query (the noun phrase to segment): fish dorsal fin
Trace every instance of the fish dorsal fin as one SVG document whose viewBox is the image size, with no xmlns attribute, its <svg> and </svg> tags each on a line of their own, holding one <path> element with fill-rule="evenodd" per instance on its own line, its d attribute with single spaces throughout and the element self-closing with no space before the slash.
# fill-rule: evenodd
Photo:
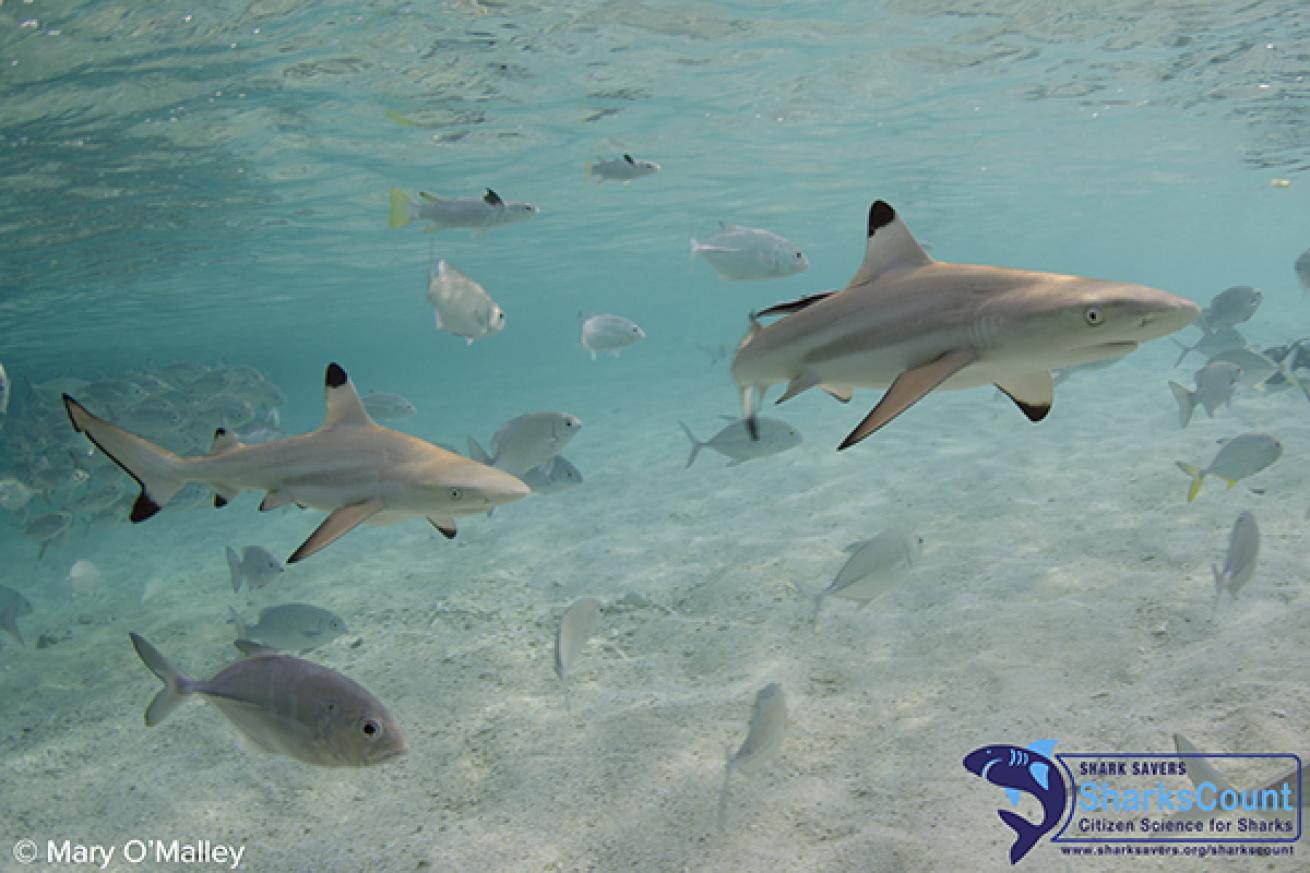
<svg viewBox="0 0 1310 873">
<path fill-rule="evenodd" d="M 502 207 L 505 205 L 502 199 L 493 189 L 487 188 L 486 193 L 483 198 L 484 202 L 493 207 Z"/>
<path fill-rule="evenodd" d="M 623 159 L 630 165 L 635 166 L 635 161 L 631 155 L 627 153 L 623 154 Z"/>
<path fill-rule="evenodd" d="M 326 399 L 327 413 L 321 429 L 326 430 L 346 426 L 369 426 L 375 424 L 364 407 L 361 399 L 355 387 L 342 367 L 334 362 L 328 365 L 325 376 Z"/>
<path fill-rule="evenodd" d="M 441 198 L 438 196 L 429 192 L 419 192 L 419 197 L 425 201 L 430 202 L 440 202 Z"/>
<path fill-rule="evenodd" d="M 859 270 L 848 287 L 865 284 L 886 273 L 923 266 L 933 263 L 932 259 L 923 249 L 889 204 L 880 200 L 871 205 L 868 218 L 868 238 L 865 258 Z"/>
<path fill-rule="evenodd" d="M 237 437 L 232 433 L 224 428 L 220 427 L 215 430 L 214 437 L 210 452 L 211 456 L 224 454 L 242 446 L 243 445 Z"/>
<path fill-rule="evenodd" d="M 743 230 L 744 228 L 740 225 L 733 223 L 723 221 L 719 221 L 720 230 L 724 232 L 731 232 Z"/>
</svg>

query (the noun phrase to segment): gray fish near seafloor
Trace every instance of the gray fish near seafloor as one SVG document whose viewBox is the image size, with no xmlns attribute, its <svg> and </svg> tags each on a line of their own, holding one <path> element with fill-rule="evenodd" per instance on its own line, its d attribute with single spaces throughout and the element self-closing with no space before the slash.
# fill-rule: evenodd
<svg viewBox="0 0 1310 873">
<path fill-rule="evenodd" d="M 655 174 L 661 169 L 660 165 L 653 161 L 634 158 L 631 154 L 624 153 L 620 158 L 608 159 L 598 156 L 595 162 L 587 165 L 588 175 L 596 178 L 599 184 L 607 180 L 619 181 L 626 184 L 636 179 Z"/>
<path fill-rule="evenodd" d="M 64 407 L 73 426 L 142 486 L 129 518 L 134 523 L 151 518 L 189 482 L 201 483 L 213 489 L 215 506 L 223 506 L 244 489 L 265 490 L 261 511 L 292 503 L 329 511 L 329 515 L 286 561 L 292 564 L 318 552 L 361 524 L 391 522 L 423 516 L 447 538 L 456 536 L 455 517 L 486 513 L 490 508 L 528 496 L 529 488 L 513 476 L 446 451 L 429 442 L 376 424 L 370 417 L 345 370 L 332 362 L 323 374 L 327 412 L 323 425 L 312 433 L 256 445 L 244 445 L 225 429 L 216 430 L 209 454 L 182 457 L 94 415 L 72 397 L 63 395 Z"/>
<path fill-rule="evenodd" d="M 830 585 L 821 591 L 810 594 L 796 587 L 813 602 L 813 615 L 816 620 L 824 597 L 837 597 L 853 601 L 861 608 L 902 581 L 917 563 L 922 553 L 923 541 L 922 537 L 910 531 L 894 528 L 881 532 L 870 539 L 854 543 L 847 547 L 848 558 Z"/>
<path fill-rule="evenodd" d="M 492 438 L 490 455 L 470 436 L 468 440 L 469 458 L 519 477 L 531 469 L 540 466 L 559 454 L 582 428 L 582 422 L 573 415 L 556 412 L 535 412 L 519 416 L 505 423 Z"/>
<path fill-rule="evenodd" d="M 66 542 L 73 517 L 71 513 L 64 511 L 57 511 L 39 516 L 29 521 L 24 530 L 24 536 L 41 544 L 37 559 L 43 558 L 50 544 L 59 545 Z"/>
<path fill-rule="evenodd" d="M 9 633 L 21 644 L 25 644 L 23 636 L 16 621 L 19 617 L 30 614 L 33 610 L 31 603 L 20 592 L 0 584 L 0 629 Z"/>
<path fill-rule="evenodd" d="M 1212 565 L 1215 587 L 1216 605 L 1220 595 L 1226 590 L 1234 600 L 1242 588 L 1251 578 L 1255 569 L 1260 547 L 1260 536 L 1254 515 L 1249 511 L 1243 511 L 1236 520 L 1230 534 L 1228 548 L 1222 570 L 1218 566 Z"/>
<path fill-rule="evenodd" d="M 780 684 L 773 682 L 760 689 L 756 694 L 747 736 L 735 754 L 730 751 L 725 766 L 724 779 L 720 795 L 718 818 L 719 828 L 723 827 L 726 816 L 730 775 L 735 770 L 748 775 L 754 772 L 775 753 L 781 745 L 788 717 L 786 696 Z"/>
<path fill-rule="evenodd" d="M 11 394 L 11 384 L 7 372 L 2 364 L 0 364 L 0 415 L 7 415 Z"/>
<path fill-rule="evenodd" d="M 326 644 L 348 631 L 343 620 L 330 610 L 304 603 L 287 603 L 261 609 L 256 625 L 247 625 L 236 611 L 229 607 L 230 617 L 236 629 L 236 639 L 254 641 L 275 649 L 296 652 L 305 652 Z"/>
<path fill-rule="evenodd" d="M 1195 324 L 1206 333 L 1221 329 L 1234 327 L 1249 320 L 1260 306 L 1263 296 L 1259 289 L 1249 286 L 1233 286 L 1215 295 L 1210 304 L 1197 316 Z"/>
<path fill-rule="evenodd" d="M 1253 388 L 1262 389 L 1270 378 L 1280 372 L 1280 365 L 1261 352 L 1250 348 L 1231 348 L 1219 352 L 1210 357 L 1210 363 L 1230 363 L 1241 368 L 1240 383 Z M 1292 381 L 1298 381 L 1294 375 Z"/>
<path fill-rule="evenodd" d="M 1225 480 L 1230 488 L 1238 481 L 1263 470 L 1279 459 L 1283 448 L 1279 440 L 1269 434 L 1257 433 L 1245 433 L 1231 439 L 1223 441 L 1223 445 L 1208 467 L 1203 469 L 1178 461 L 1177 466 L 1192 479 L 1187 498 L 1188 502 L 1195 500 L 1207 475 L 1215 475 Z"/>
<path fill-rule="evenodd" d="M 533 468 L 524 473 L 521 479 L 536 494 L 549 495 L 564 491 L 582 484 L 583 476 L 576 466 L 561 455 L 557 455 L 544 464 Z"/>
<path fill-rule="evenodd" d="M 699 253 L 723 279 L 744 281 L 780 278 L 797 274 L 808 268 L 808 261 L 799 248 L 784 238 L 767 230 L 720 222 L 720 232 L 702 242 L 690 239 L 690 252 L 693 259 Z"/>
<path fill-rule="evenodd" d="M 1168 383 L 1178 405 L 1180 425 L 1186 427 L 1197 405 L 1202 405 L 1208 416 L 1213 417 L 1214 410 L 1223 404 L 1231 405 L 1232 392 L 1241 380 L 1243 371 L 1241 367 L 1231 362 L 1212 361 L 1197 371 L 1194 377 L 1197 390 L 1191 391 L 1173 380 Z"/>
<path fill-rule="evenodd" d="M 417 409 L 412 402 L 402 395 L 390 392 L 383 392 L 371 391 L 362 398 L 365 409 L 374 420 L 397 420 L 413 416 L 417 413 Z"/>
<path fill-rule="evenodd" d="M 636 323 L 617 315 L 603 314 L 586 318 L 581 325 L 581 346 L 591 353 L 592 360 L 596 360 L 599 353 L 606 353 L 617 357 L 622 349 L 634 344 L 645 338 L 646 334 Z"/>
<path fill-rule="evenodd" d="M 145 710 L 146 726 L 158 725 L 189 696 L 199 694 L 215 706 L 250 744 L 267 753 L 284 755 L 312 765 L 328 767 L 365 766 L 380 763 L 408 751 L 403 733 L 384 705 L 360 684 L 327 667 L 255 646 L 243 647 L 256 654 L 227 666 L 208 680 L 197 680 L 184 675 L 144 638 L 134 633 L 129 635 L 139 656 L 164 685 Z"/>
<path fill-rule="evenodd" d="M 802 435 L 789 424 L 779 419 L 759 418 L 755 420 L 756 434 L 752 435 L 745 420 L 729 416 L 723 416 L 729 423 L 707 441 L 700 441 L 684 422 L 679 423 L 691 444 L 690 452 L 684 468 L 690 468 L 702 448 L 710 448 L 730 459 L 729 467 L 741 464 L 747 461 L 777 454 L 798 446 L 802 441 Z"/>
<path fill-rule="evenodd" d="M 1246 340 L 1241 333 L 1232 328 L 1222 328 L 1211 333 L 1202 335 L 1194 345 L 1187 346 L 1175 338 L 1171 338 L 1172 342 L 1181 350 L 1175 366 L 1180 366 L 1188 354 L 1194 352 L 1204 357 L 1208 360 L 1218 353 L 1226 350 L 1246 347 Z"/>
<path fill-rule="evenodd" d="M 393 229 L 403 227 L 418 219 L 429 222 L 433 231 L 445 228 L 461 228 L 481 231 L 530 219 L 539 213 L 538 207 L 530 203 L 503 199 L 489 187 L 482 198 L 447 199 L 422 191 L 416 203 L 397 187 L 390 190 L 389 227 Z"/>
<path fill-rule="evenodd" d="M 1310 294 L 1310 247 L 1295 260 L 1293 269 L 1303 290 Z"/>
<path fill-rule="evenodd" d="M 1054 402 L 1051 370 L 1130 354 L 1141 343 L 1173 333 L 1190 323 L 1200 311 L 1195 302 L 1143 285 L 988 266 L 940 262 L 929 256 L 888 203 L 878 200 L 868 210 L 866 252 L 858 271 L 842 291 L 814 294 L 754 313 L 729 369 L 742 401 L 743 416 L 753 431 L 756 408 L 772 385 L 786 384 L 780 403 L 819 385 L 844 400 L 857 388 L 886 389 L 878 403 L 837 447 L 841 451 L 867 438 L 933 391 L 993 384 L 1007 394 L 1030 421 L 1042 421 Z M 762 317 L 782 316 L 765 326 Z"/>
<path fill-rule="evenodd" d="M 601 604 L 593 598 L 582 598 L 571 604 L 563 613 L 557 633 L 554 664 L 556 673 L 561 681 L 566 680 L 578 652 L 594 632 L 601 610 Z"/>
<path fill-rule="evenodd" d="M 230 579 L 233 591 L 239 591 L 244 580 L 249 590 L 255 590 L 266 586 L 285 570 L 284 564 L 265 548 L 257 545 L 244 547 L 240 555 L 230 546 L 225 548 L 225 554 L 230 573 Z"/>
</svg>

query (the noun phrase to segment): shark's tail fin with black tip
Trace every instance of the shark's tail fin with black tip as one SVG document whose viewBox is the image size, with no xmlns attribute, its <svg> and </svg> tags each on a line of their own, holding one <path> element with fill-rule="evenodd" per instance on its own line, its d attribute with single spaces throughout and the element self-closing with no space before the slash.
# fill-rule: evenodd
<svg viewBox="0 0 1310 873">
<path fill-rule="evenodd" d="M 188 460 L 173 453 L 92 414 L 73 398 L 64 393 L 63 402 L 74 429 L 85 434 L 96 447 L 138 482 L 142 490 L 131 510 L 130 519 L 134 523 L 148 519 L 169 502 L 188 480 L 183 471 Z"/>
</svg>

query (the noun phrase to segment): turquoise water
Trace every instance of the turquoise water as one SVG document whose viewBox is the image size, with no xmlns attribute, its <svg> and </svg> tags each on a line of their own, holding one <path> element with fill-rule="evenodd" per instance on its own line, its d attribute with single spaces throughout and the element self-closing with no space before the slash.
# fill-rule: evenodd
<svg viewBox="0 0 1310 873">
<path fill-rule="evenodd" d="M 936 394 L 852 451 L 833 450 L 877 399 L 866 390 L 844 407 L 813 391 L 778 410 L 805 438 L 790 452 L 730 469 L 707 450 L 688 471 L 681 419 L 704 440 L 740 408 L 726 359 L 755 309 L 848 283 L 861 261 L 869 203 L 886 199 L 937 258 L 1111 278 L 1163 288 L 1203 304 L 1230 284 L 1261 287 L 1265 302 L 1243 331 L 1260 348 L 1310 334 L 1292 263 L 1309 244 L 1310 22 L 1301 3 L 1142 3 L 314 3 L 0 4 L 0 358 L 14 386 L 0 473 L 30 484 L 53 457 L 93 474 L 0 519 L 5 584 L 31 600 L 23 647 L 0 633 L 1 845 L 22 838 L 123 845 L 128 838 L 207 839 L 247 845 L 246 870 L 800 869 L 869 870 L 1007 869 L 1011 833 L 994 815 L 1004 796 L 959 767 L 972 748 L 1056 736 L 1065 750 L 1171 751 L 1174 731 L 1213 751 L 1305 751 L 1308 618 L 1302 538 L 1310 415 L 1295 392 L 1238 391 L 1231 406 L 1180 431 L 1167 380 L 1192 383 L 1167 339 L 1058 387 L 1052 417 L 1036 427 L 985 389 Z M 326 363 L 342 364 L 362 390 L 402 392 L 419 411 L 394 427 L 460 449 L 523 412 L 558 409 L 585 422 L 565 453 L 586 477 L 583 486 L 467 519 L 448 543 L 421 521 L 357 530 L 260 591 L 232 593 L 222 549 L 259 543 L 285 558 L 319 523 L 318 511 L 260 514 L 250 493 L 217 512 L 201 497 L 140 524 L 81 522 L 43 555 L 23 527 L 87 490 L 130 481 L 95 458 L 57 415 L 33 418 L 19 395 L 30 380 L 52 405 L 61 386 L 192 364 L 253 367 L 286 395 L 276 407 L 288 435 L 318 427 Z M 365 683 L 406 725 L 410 754 L 375 769 L 326 771 L 240 749 L 217 710 L 194 702 L 155 729 L 140 722 L 157 684 L 130 649 L 127 632 L 143 633 L 185 669 L 208 676 L 236 656 L 226 615 L 297 599 L 336 610 L 351 632 L 308 656 Z M 813 591 L 833 579 L 847 545 L 899 524 L 925 537 L 924 557 L 906 582 L 865 609 L 827 602 L 817 630 L 793 582 Z M 541 208 L 536 219 L 483 233 L 386 226 L 389 188 L 478 198 L 486 187 Z M 772 229 L 806 252 L 808 271 L 768 282 L 727 282 L 687 249 L 725 221 Z M 479 280 L 508 314 L 506 331 L 471 345 L 434 329 L 424 290 L 434 254 Z M 773 680 L 788 691 L 788 732 L 773 761 L 734 781 L 726 825 L 713 822 L 726 748 L 743 742 L 755 691 Z M 1279 464 L 1228 491 L 1211 480 L 1193 505 L 1174 462 L 1207 463 L 1221 438 L 1268 430 L 1286 446 Z M 1255 511 L 1264 536 L 1259 569 L 1239 599 L 1211 616 L 1210 563 L 1223 563 L 1229 527 L 1242 509 Z M 606 606 L 565 704 L 550 662 L 559 614 L 583 595 Z M 596 363 L 578 344 L 579 314 L 616 313 L 640 323 L 648 339 Z M 661 163 L 659 174 L 624 185 L 587 178 L 584 163 L 625 152 Z M 1094 868 L 1043 843 L 1030 869 Z M 197 390 L 190 397 L 198 434 L 227 422 Z M 99 580 L 68 582 L 75 559 L 95 563 Z M 199 452 L 177 436 L 139 431 L 171 448 Z"/>
</svg>

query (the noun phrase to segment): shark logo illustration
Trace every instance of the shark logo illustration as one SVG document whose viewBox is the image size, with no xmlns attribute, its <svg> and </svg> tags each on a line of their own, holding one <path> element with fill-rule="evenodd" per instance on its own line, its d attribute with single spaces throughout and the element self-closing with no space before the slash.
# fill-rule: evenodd
<svg viewBox="0 0 1310 873">
<path fill-rule="evenodd" d="M 1001 819 L 1016 832 L 1017 838 L 1010 851 L 1010 860 L 1013 865 L 1023 858 L 1041 838 L 1055 827 L 1066 808 L 1067 790 L 1063 780 L 1049 756 L 1053 752 L 1055 740 L 1042 740 L 1025 749 L 1008 745 L 986 746 L 973 751 L 963 759 L 963 766 L 972 773 L 1006 789 L 1011 804 L 1018 803 L 1020 791 L 1033 795 L 1042 805 L 1043 817 L 1040 823 L 1035 824 L 1009 810 L 996 810 Z"/>
</svg>

